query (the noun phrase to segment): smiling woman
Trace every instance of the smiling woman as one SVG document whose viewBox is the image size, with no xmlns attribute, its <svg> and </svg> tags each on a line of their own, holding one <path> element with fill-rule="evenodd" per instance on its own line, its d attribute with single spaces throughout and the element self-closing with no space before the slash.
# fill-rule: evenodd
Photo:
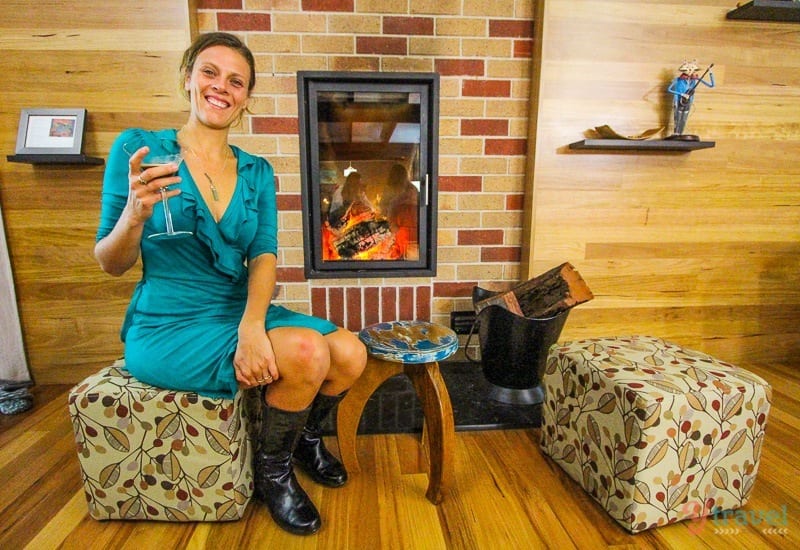
<svg viewBox="0 0 800 550">
<path fill-rule="evenodd" d="M 263 427 L 253 465 L 256 493 L 281 527 L 295 534 L 315 533 L 321 526 L 319 513 L 294 476 L 293 460 L 317 482 L 337 488 L 347 482 L 347 474 L 339 460 L 327 451 L 320 436 L 321 425 L 364 369 L 367 351 L 356 336 L 326 320 L 298 313 L 270 303 L 276 286 L 278 240 L 275 177 L 269 162 L 228 143 L 229 129 L 242 118 L 255 83 L 255 63 L 251 51 L 234 35 L 216 32 L 200 35 L 183 56 L 180 72 L 191 113 L 182 128 L 151 131 L 137 128 L 125 130 L 113 144 L 104 178 L 102 212 L 95 253 L 102 268 L 116 277 L 135 267 L 140 254 L 144 268 L 122 326 L 126 369 L 138 380 L 160 388 L 193 392 L 212 398 L 233 398 L 244 388 L 261 387 Z M 147 166 L 147 155 L 179 154 L 184 160 L 178 165 Z M 153 240 L 147 237 L 164 232 L 167 219 L 183 239 Z"/>
</svg>

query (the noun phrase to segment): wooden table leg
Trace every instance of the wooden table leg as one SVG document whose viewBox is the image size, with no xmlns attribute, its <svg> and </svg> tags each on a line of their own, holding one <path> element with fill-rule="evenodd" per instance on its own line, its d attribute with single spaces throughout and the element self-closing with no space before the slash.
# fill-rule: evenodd
<svg viewBox="0 0 800 550">
<path fill-rule="evenodd" d="M 404 371 L 411 380 L 422 406 L 425 420 L 423 435 L 427 441 L 422 442 L 428 448 L 429 476 L 429 483 L 426 496 L 432 503 L 438 504 L 443 500 L 446 490 L 450 487 L 453 473 L 453 460 L 455 441 L 455 429 L 451 401 L 437 362 L 422 364 L 404 364 Z"/>
<path fill-rule="evenodd" d="M 368 400 L 381 384 L 389 378 L 403 372 L 403 365 L 370 356 L 365 369 L 363 373 L 338 406 L 337 419 L 337 437 L 342 462 L 348 472 L 356 473 L 360 471 L 357 455 L 356 441 L 358 428 L 363 411 Z"/>
</svg>

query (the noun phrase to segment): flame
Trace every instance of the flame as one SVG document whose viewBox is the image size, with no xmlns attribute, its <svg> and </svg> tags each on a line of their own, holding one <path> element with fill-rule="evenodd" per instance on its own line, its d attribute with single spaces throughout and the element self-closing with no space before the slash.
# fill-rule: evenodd
<svg viewBox="0 0 800 550">
<path fill-rule="evenodd" d="M 366 211 L 359 214 L 351 216 L 341 228 L 333 229 L 327 221 L 323 224 L 322 231 L 323 260 L 327 261 L 344 260 L 391 260 L 406 259 L 411 248 L 408 232 L 401 228 L 390 232 L 388 236 L 380 234 L 375 240 L 375 244 L 367 249 L 356 253 L 352 256 L 344 258 L 340 254 L 335 243 L 344 237 L 358 225 L 367 222 L 374 221 L 387 223 L 386 218 L 373 211 Z"/>
</svg>

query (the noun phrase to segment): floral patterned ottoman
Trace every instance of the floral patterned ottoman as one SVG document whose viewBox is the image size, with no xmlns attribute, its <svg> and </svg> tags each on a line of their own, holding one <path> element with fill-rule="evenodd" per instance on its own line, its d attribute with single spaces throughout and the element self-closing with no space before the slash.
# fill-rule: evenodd
<svg viewBox="0 0 800 550">
<path fill-rule="evenodd" d="M 69 395 L 69 406 L 90 516 L 97 520 L 118 519 L 176 521 L 227 521 L 241 518 L 253 492 L 252 451 L 248 434 L 258 419 L 248 417 L 245 411 L 261 409 L 245 403 L 257 398 L 252 391 L 239 392 L 234 400 L 205 398 L 194 393 L 160 389 L 136 380 L 125 369 L 121 360 L 74 386 Z"/>
<path fill-rule="evenodd" d="M 745 505 L 755 483 L 771 399 L 771 386 L 760 377 L 700 352 L 689 350 L 652 336 L 586 339 L 551 347 L 543 382 L 545 397 L 542 412 L 541 448 L 590 494 L 619 524 L 632 533 Z"/>
</svg>

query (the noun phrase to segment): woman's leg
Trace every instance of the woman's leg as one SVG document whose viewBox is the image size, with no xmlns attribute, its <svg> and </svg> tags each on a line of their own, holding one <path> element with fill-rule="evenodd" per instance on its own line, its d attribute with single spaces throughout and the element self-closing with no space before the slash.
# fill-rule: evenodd
<svg viewBox="0 0 800 550">
<path fill-rule="evenodd" d="M 347 482 L 347 472 L 339 460 L 327 450 L 322 439 L 323 423 L 330 415 L 355 381 L 362 374 L 366 361 L 366 349 L 356 336 L 342 328 L 325 336 L 330 356 L 330 367 L 328 376 L 314 399 L 306 424 L 298 442 L 294 455 L 294 462 L 299 466 L 316 482 L 330 487 L 340 487 Z"/>
<path fill-rule="evenodd" d="M 348 390 L 362 373 L 366 365 L 367 353 L 364 345 L 354 333 L 342 328 L 324 336 L 329 348 L 330 364 L 328 375 L 320 388 L 320 393 L 327 395 L 338 395 Z"/>
<path fill-rule="evenodd" d="M 307 408 L 311 403 L 328 377 L 331 365 L 331 354 L 325 337 L 310 329 L 291 327 L 272 328 L 268 333 L 273 349 L 279 373 L 278 379 L 267 386 L 266 399 L 268 405 L 285 410 L 296 411 Z"/>
<path fill-rule="evenodd" d="M 311 404 L 328 374 L 330 366 L 330 353 L 325 339 L 317 332 L 308 329 L 287 327 L 272 329 L 268 333 L 272 343 L 279 372 L 279 378 L 265 388 L 261 431 L 259 446 L 254 458 L 255 491 L 257 498 L 265 502 L 273 518 L 283 529 L 296 534 L 310 534 L 319 530 L 321 523 L 318 511 L 295 477 L 292 462 L 299 439 L 313 408 Z"/>
</svg>

